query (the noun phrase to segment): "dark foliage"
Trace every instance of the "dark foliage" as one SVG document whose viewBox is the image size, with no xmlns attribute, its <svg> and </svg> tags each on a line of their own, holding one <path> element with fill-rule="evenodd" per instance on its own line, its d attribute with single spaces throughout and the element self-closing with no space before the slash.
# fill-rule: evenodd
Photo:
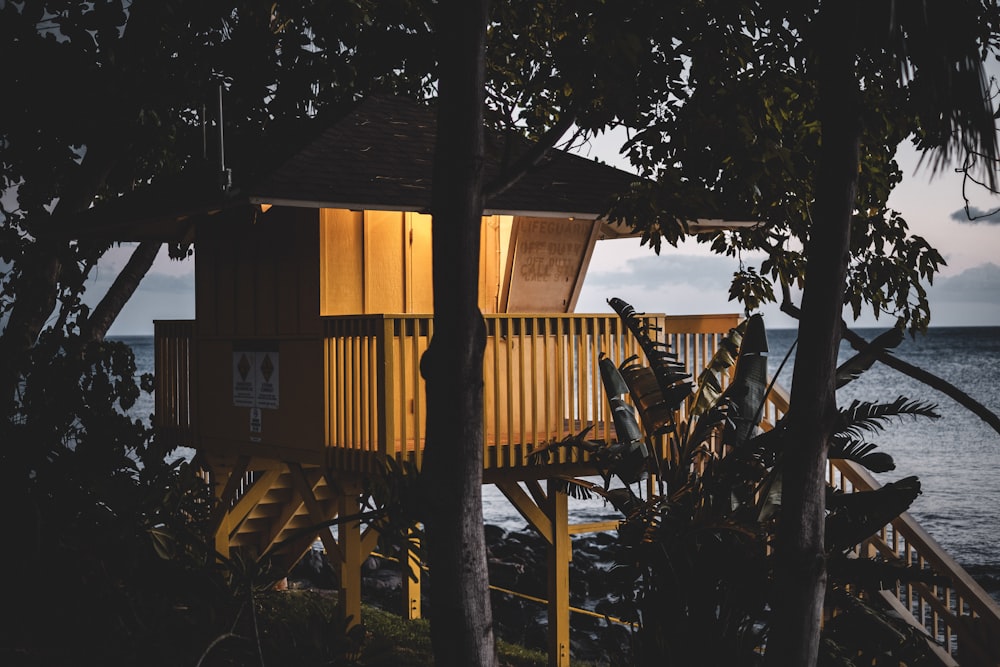
<svg viewBox="0 0 1000 667">
<path fill-rule="evenodd" d="M 781 421 L 768 433 L 756 426 L 768 391 L 766 371 L 758 366 L 767 347 L 762 321 L 755 315 L 732 332 L 699 380 L 694 394 L 672 400 L 672 408 L 687 416 L 670 430 L 663 449 L 647 434 L 651 452 L 664 452 L 651 470 L 660 474 L 660 490 L 644 499 L 632 490 L 633 477 L 623 487 L 604 492 L 590 484 L 587 489 L 611 502 L 625 517 L 619 532 L 617 566 L 611 571 L 621 596 L 614 612 L 637 623 L 632 642 L 634 665 L 763 665 L 770 622 L 773 571 L 772 542 L 781 517 L 782 451 L 792 444 Z M 868 664 L 875 658 L 918 664 L 929 658 L 927 637 L 915 631 L 882 604 L 880 592 L 902 581 L 938 581 L 939 577 L 904 564 L 865 555 L 857 546 L 908 508 L 920 492 L 919 480 L 910 476 L 871 492 L 844 493 L 830 489 L 826 524 L 829 598 L 826 611 L 836 620 L 823 626 L 821 664 Z M 878 432 L 888 419 L 908 415 L 935 417 L 934 407 L 901 398 L 882 405 L 853 404 L 842 412 L 831 458 L 847 458 L 876 472 L 893 469 L 892 458 L 857 439 L 860 432 Z M 658 346 L 647 361 L 651 368 L 665 362 L 674 368 L 677 360 Z M 590 450 L 616 447 L 579 439 L 565 441 L 561 446 L 580 446 Z M 720 378 L 735 361 L 733 380 L 724 388 Z M 618 311 L 624 319 L 635 317 L 627 303 Z M 617 476 L 610 467 L 602 474 Z"/>
</svg>

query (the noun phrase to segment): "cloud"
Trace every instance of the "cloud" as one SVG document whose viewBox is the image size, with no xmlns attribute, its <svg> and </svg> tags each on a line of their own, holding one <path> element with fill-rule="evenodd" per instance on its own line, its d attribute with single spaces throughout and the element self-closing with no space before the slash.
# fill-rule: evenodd
<svg viewBox="0 0 1000 667">
<path fill-rule="evenodd" d="M 940 278 L 928 290 L 928 295 L 931 305 L 932 325 L 953 326 L 991 326 L 1000 325 L 1000 266 L 992 263 L 987 263 L 966 270 L 954 276 Z"/>
<path fill-rule="evenodd" d="M 621 298 L 642 312 L 660 312 L 670 314 L 738 313 L 743 309 L 739 303 L 727 300 L 732 275 L 739 267 L 738 259 L 715 255 L 696 255 L 665 252 L 658 256 L 646 249 L 639 256 L 625 257 L 607 269 L 593 268 L 587 274 L 575 311 L 585 313 L 601 313 L 612 312 L 606 301 L 612 297 Z"/>
<path fill-rule="evenodd" d="M 142 280 L 133 296 L 128 301 L 109 331 L 109 335 L 150 335 L 153 331 L 153 321 L 159 319 L 190 319 L 194 317 L 194 276 L 193 265 L 189 265 L 189 270 L 183 273 L 174 274 L 157 271 L 155 265 Z M 118 273 L 116 267 L 98 267 L 102 269 L 88 281 L 84 301 L 93 308 L 105 294 Z"/>
<path fill-rule="evenodd" d="M 967 213 L 964 208 L 954 211 L 950 216 L 951 219 L 966 224 L 1000 224 L 1000 208 L 987 211 L 974 206 L 970 206 Z"/>
<path fill-rule="evenodd" d="M 144 276 L 139 286 L 139 291 L 146 292 L 167 293 L 181 295 L 194 295 L 194 275 L 193 267 L 188 273 L 172 274 L 151 270 Z M 103 294 L 112 283 L 117 275 L 118 271 L 105 269 L 93 276 L 87 283 L 88 292 Z"/>
<path fill-rule="evenodd" d="M 933 287 L 936 296 L 941 297 L 957 298 L 962 300 L 981 301 L 1000 304 L 1000 266 L 993 263 L 987 263 L 966 270 L 954 276 L 941 278 Z"/>
<path fill-rule="evenodd" d="M 648 256 L 633 257 L 626 260 L 622 269 L 588 272 L 587 284 L 596 287 L 619 287 L 625 285 L 658 290 L 670 286 L 686 285 L 700 289 L 720 289 L 727 292 L 733 273 L 739 268 L 738 260 L 724 256 L 705 256 L 665 253 L 658 256 L 649 251 Z"/>
</svg>

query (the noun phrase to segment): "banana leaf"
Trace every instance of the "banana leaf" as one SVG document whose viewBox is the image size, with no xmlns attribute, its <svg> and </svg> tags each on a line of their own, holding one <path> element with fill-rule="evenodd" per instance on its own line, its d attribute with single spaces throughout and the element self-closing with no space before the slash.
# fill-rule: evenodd
<svg viewBox="0 0 1000 667">
<path fill-rule="evenodd" d="M 907 510 L 921 492 L 920 482 L 916 476 L 909 476 L 895 482 L 891 482 L 876 490 L 846 493 L 828 488 L 827 501 L 828 514 L 826 520 L 826 547 L 829 554 L 850 549 L 865 540 Z"/>
<path fill-rule="evenodd" d="M 768 360 L 768 345 L 762 315 L 756 314 L 748 318 L 745 332 L 742 338 L 733 381 L 723 394 L 732 401 L 734 413 L 731 417 L 732 426 L 726 429 L 724 440 L 730 446 L 739 447 L 756 433 L 768 390 L 767 364 Z"/>
</svg>

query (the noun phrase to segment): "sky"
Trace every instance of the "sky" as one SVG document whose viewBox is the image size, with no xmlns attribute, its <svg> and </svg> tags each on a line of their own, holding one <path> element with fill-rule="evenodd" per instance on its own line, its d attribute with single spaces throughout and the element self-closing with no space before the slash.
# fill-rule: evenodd
<svg viewBox="0 0 1000 667">
<path fill-rule="evenodd" d="M 890 197 L 889 204 L 907 220 L 911 233 L 923 236 L 948 262 L 928 290 L 932 313 L 931 326 L 975 326 L 1000 325 L 1000 214 L 971 223 L 965 215 L 961 175 L 949 169 L 932 176 L 927 166 L 918 168 L 919 154 L 905 142 L 896 156 L 906 176 Z M 689 241 L 676 248 L 665 245 L 659 256 L 633 239 L 598 241 L 575 312 L 612 313 L 606 299 L 618 296 L 633 305 L 637 311 L 675 315 L 703 313 L 742 313 L 740 304 L 727 300 L 731 276 L 738 268 L 738 259 L 715 255 L 706 246 Z M 140 286 L 111 329 L 110 335 L 151 335 L 154 320 L 194 318 L 194 260 L 168 260 L 165 247 Z M 131 246 L 113 248 L 95 271 L 84 300 L 95 304 L 129 256 Z M 626 169 L 628 163 L 616 153 L 624 136 L 611 134 L 599 137 L 579 150 L 583 154 Z M 793 328 L 796 321 L 780 312 L 776 304 L 762 309 L 768 328 Z M 980 190 L 970 197 L 972 207 L 984 212 L 1000 208 L 1000 197 L 990 197 Z M 850 327 L 890 327 L 894 322 L 883 317 L 879 322 L 868 314 L 855 323 L 848 309 L 844 316 Z M 759 257 L 747 256 L 746 263 L 759 266 Z"/>
</svg>

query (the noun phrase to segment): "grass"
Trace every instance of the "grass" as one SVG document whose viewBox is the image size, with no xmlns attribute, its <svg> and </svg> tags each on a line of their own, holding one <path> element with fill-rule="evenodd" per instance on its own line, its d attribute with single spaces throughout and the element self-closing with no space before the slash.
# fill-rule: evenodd
<svg viewBox="0 0 1000 667">
<path fill-rule="evenodd" d="M 408 621 L 399 616 L 374 607 L 366 606 L 363 611 L 365 625 L 371 635 L 363 652 L 361 664 L 373 667 L 424 667 L 433 663 L 428 621 L 424 619 Z M 499 663 L 505 667 L 522 667 L 543 666 L 547 664 L 547 655 L 543 652 L 529 649 L 502 641 L 498 641 Z"/>
<path fill-rule="evenodd" d="M 266 630 L 265 645 L 279 650 L 284 659 L 295 659 L 298 664 L 333 664 L 328 660 L 335 654 L 344 655 L 343 626 L 336 620 L 334 596 L 306 590 L 291 590 L 265 594 L 260 600 L 262 604 L 261 614 Z M 363 605 L 363 621 L 366 632 L 359 651 L 353 655 L 354 661 L 339 661 L 335 663 L 368 667 L 423 667 L 434 664 L 430 636 L 430 624 L 426 619 L 406 620 L 400 616 L 369 605 Z M 498 640 L 497 647 L 500 665 L 504 667 L 531 667 L 547 665 L 547 653 Z"/>
</svg>

